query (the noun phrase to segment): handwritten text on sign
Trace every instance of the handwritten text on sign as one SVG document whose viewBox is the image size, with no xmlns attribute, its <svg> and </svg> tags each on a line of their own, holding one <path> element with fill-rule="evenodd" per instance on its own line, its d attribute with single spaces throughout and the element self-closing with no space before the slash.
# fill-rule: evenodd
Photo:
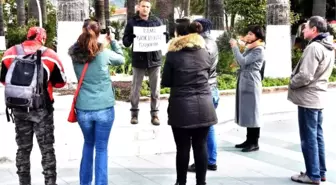
<svg viewBox="0 0 336 185">
<path fill-rule="evenodd" d="M 136 38 L 134 38 L 133 51 L 138 52 L 148 52 L 162 50 L 165 46 L 166 48 L 166 37 L 163 32 L 166 32 L 166 26 L 164 25 L 165 26 L 153 27 L 134 27 L 134 33 L 136 36 Z"/>
</svg>

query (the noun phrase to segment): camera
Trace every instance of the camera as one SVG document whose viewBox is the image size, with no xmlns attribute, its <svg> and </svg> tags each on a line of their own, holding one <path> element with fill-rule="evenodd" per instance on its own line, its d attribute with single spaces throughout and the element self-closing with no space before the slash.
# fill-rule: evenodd
<svg viewBox="0 0 336 185">
<path fill-rule="evenodd" d="M 101 32 L 99 33 L 103 34 L 107 34 L 109 37 L 111 34 L 115 34 L 115 29 L 113 27 L 109 26 L 108 25 L 105 29 L 101 29 Z"/>
</svg>

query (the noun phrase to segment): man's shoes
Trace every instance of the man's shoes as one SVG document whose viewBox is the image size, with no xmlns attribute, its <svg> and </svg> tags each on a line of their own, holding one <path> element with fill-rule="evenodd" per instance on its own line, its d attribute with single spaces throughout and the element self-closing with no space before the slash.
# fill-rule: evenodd
<svg viewBox="0 0 336 185">
<path fill-rule="evenodd" d="M 138 119 L 135 115 L 133 118 L 132 116 L 131 123 L 132 124 L 134 124 L 132 125 L 138 124 Z"/>
<path fill-rule="evenodd" d="M 306 184 L 313 184 L 318 185 L 321 183 L 318 181 L 314 181 L 309 178 L 306 174 L 306 173 L 301 172 L 300 174 L 292 176 L 291 179 L 292 181 Z"/>
<path fill-rule="evenodd" d="M 321 177 L 321 181 L 324 182 L 326 181 L 326 177 Z"/>
<path fill-rule="evenodd" d="M 249 144 L 247 140 L 243 142 L 243 143 L 235 145 L 235 148 L 244 148 L 248 146 Z"/>
<path fill-rule="evenodd" d="M 217 165 L 215 164 L 208 164 L 208 170 L 213 171 L 217 171 Z"/>
<path fill-rule="evenodd" d="M 151 121 L 154 126 L 159 126 L 160 124 L 159 118 L 156 116 L 152 116 L 152 120 Z"/>
<path fill-rule="evenodd" d="M 257 144 L 250 144 L 241 150 L 243 151 L 241 152 L 249 152 L 258 151 L 259 149 L 259 145 Z"/>
<path fill-rule="evenodd" d="M 212 171 L 216 171 L 217 169 L 217 165 L 215 164 L 212 165 L 210 164 L 209 163 L 207 169 Z M 193 164 L 189 166 L 188 169 L 189 172 L 196 172 L 196 169 L 195 164 Z"/>
</svg>

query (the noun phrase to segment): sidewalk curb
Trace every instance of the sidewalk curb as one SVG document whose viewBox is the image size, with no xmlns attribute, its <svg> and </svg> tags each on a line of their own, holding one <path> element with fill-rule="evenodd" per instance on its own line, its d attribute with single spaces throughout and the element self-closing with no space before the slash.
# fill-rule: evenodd
<svg viewBox="0 0 336 185">
<path fill-rule="evenodd" d="M 288 85 L 284 86 L 279 86 L 265 87 L 264 86 L 262 90 L 263 94 L 276 93 L 280 92 L 284 92 L 288 90 Z M 230 89 L 228 90 L 219 90 L 220 96 L 231 96 L 236 94 L 236 90 L 234 89 Z M 168 100 L 169 96 L 169 94 L 161 94 L 160 96 L 160 100 Z M 335 88 L 336 86 L 336 82 L 332 82 L 328 83 L 328 88 Z M 150 101 L 150 96 L 146 96 L 144 97 L 140 97 L 140 101 Z"/>
</svg>

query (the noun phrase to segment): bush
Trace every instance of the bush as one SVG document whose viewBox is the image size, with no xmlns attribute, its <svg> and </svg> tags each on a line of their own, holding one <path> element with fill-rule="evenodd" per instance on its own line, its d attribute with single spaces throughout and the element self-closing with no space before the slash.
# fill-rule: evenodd
<svg viewBox="0 0 336 185">
<path fill-rule="evenodd" d="M 232 51 L 231 50 L 229 51 L 223 51 L 219 53 L 219 60 L 217 66 L 217 72 L 220 74 L 234 74 L 237 69 L 237 65 L 234 58 Z"/>
<path fill-rule="evenodd" d="M 224 75 L 219 75 L 217 78 L 218 83 L 218 87 L 220 90 L 235 89 L 236 87 L 237 80 L 235 75 L 222 74 Z"/>
<path fill-rule="evenodd" d="M 220 52 L 225 51 L 231 51 L 231 47 L 229 43 L 229 42 L 232 37 L 231 33 L 226 31 L 224 33 L 217 38 L 216 42 L 218 46 L 218 48 Z"/>
<path fill-rule="evenodd" d="M 288 85 L 289 83 L 289 78 L 266 78 L 262 81 L 263 87 L 281 86 Z"/>
<path fill-rule="evenodd" d="M 301 57 L 303 53 L 303 52 L 302 50 L 298 48 L 294 48 L 292 51 L 292 70 L 295 68 Z"/>
<path fill-rule="evenodd" d="M 125 59 L 125 64 L 124 64 L 120 66 L 109 66 L 110 73 L 111 75 L 115 75 L 116 73 L 121 74 L 119 73 L 124 74 L 131 75 L 132 73 L 131 54 L 132 56 L 131 52 L 132 52 L 130 48 L 123 48 L 123 52 Z"/>
</svg>

